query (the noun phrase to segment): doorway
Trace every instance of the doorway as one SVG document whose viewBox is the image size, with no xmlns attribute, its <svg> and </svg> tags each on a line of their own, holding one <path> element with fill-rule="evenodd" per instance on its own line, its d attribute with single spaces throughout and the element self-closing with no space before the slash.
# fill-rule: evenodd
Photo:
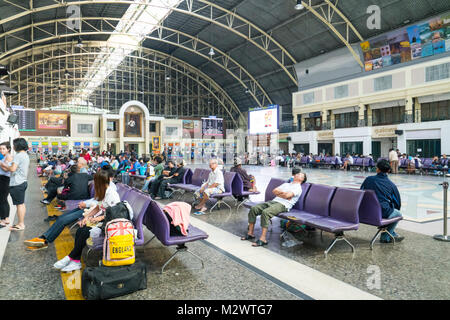
<svg viewBox="0 0 450 320">
<path fill-rule="evenodd" d="M 139 145 L 137 144 L 129 143 L 125 143 L 125 151 L 131 153 L 133 152 L 139 155 Z"/>
<path fill-rule="evenodd" d="M 381 141 L 372 141 L 372 156 L 375 163 L 381 156 Z"/>
<path fill-rule="evenodd" d="M 318 143 L 318 154 L 322 153 L 324 155 L 332 155 L 333 153 L 333 143 Z"/>
</svg>

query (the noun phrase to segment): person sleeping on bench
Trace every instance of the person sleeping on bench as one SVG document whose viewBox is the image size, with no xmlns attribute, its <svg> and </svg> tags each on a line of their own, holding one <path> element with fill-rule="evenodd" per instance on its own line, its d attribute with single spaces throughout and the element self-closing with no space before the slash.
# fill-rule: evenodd
<svg viewBox="0 0 450 320">
<path fill-rule="evenodd" d="M 294 168 L 292 171 L 293 181 L 289 183 L 285 183 L 273 190 L 273 192 L 276 197 L 271 201 L 259 204 L 251 208 L 248 214 L 248 230 L 247 235 L 241 238 L 241 240 L 251 240 L 255 239 L 254 232 L 254 228 L 257 216 L 261 214 L 261 226 L 262 230 L 260 238 L 252 245 L 255 247 L 267 245 L 266 237 L 269 224 L 271 218 L 281 213 L 290 211 L 291 209 L 299 199 L 302 193 L 302 189 L 301 185 L 307 181 L 307 177 L 305 173 L 302 173 L 300 168 Z"/>
</svg>

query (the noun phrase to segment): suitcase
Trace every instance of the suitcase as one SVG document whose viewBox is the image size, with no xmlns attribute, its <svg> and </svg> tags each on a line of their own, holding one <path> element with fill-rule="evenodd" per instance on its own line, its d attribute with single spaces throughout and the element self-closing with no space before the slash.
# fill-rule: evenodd
<svg viewBox="0 0 450 320">
<path fill-rule="evenodd" d="M 93 268 L 89 267 L 84 270 L 82 276 L 82 294 L 85 299 L 90 300 L 102 300 L 121 296 L 145 289 L 147 288 L 147 266 L 141 262 L 135 262 L 134 264 L 125 266 L 111 267 L 101 266 Z"/>
</svg>

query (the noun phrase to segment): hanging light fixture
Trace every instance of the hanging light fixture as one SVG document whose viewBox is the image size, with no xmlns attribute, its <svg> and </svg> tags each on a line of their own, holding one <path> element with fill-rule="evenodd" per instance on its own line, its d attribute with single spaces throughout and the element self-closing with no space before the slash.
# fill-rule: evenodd
<svg viewBox="0 0 450 320">
<path fill-rule="evenodd" d="M 80 48 L 83 47 L 82 38 L 80 37 L 79 36 L 76 46 Z"/>
<path fill-rule="evenodd" d="M 67 79 L 70 75 L 70 74 L 68 70 L 66 69 L 65 70 L 64 75 Z"/>
<path fill-rule="evenodd" d="M 245 90 L 246 95 L 247 94 L 251 93 L 250 92 L 250 91 L 247 87 Z"/>
<path fill-rule="evenodd" d="M 304 7 L 302 3 L 302 0 L 297 0 L 297 3 L 294 8 L 297 10 L 301 10 L 305 8 Z"/>
<path fill-rule="evenodd" d="M 215 52 L 213 48 L 211 47 L 209 52 L 208 55 L 213 56 L 215 55 Z"/>
</svg>

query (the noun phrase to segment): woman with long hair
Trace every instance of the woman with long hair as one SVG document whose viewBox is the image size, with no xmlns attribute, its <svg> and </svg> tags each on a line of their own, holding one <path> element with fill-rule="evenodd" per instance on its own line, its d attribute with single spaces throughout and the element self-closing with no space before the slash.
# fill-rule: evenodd
<svg viewBox="0 0 450 320">
<path fill-rule="evenodd" d="M 95 174 L 94 178 L 95 198 L 99 201 L 98 205 L 89 211 L 79 223 L 80 228 L 76 232 L 74 247 L 72 251 L 65 257 L 54 264 L 55 269 L 59 269 L 63 272 L 69 272 L 81 269 L 81 257 L 82 251 L 86 244 L 86 240 L 90 237 L 90 230 L 94 227 L 99 225 L 104 219 L 106 209 L 120 203 L 120 198 L 115 187 L 110 184 L 110 174 L 105 170 L 100 170 Z"/>
<path fill-rule="evenodd" d="M 0 228 L 2 228 L 9 224 L 9 220 L 10 208 L 8 201 L 9 190 L 10 176 L 10 172 L 3 170 L 0 166 Z M 0 162 L 10 166 L 13 159 L 11 155 L 10 156 L 11 147 L 9 142 L 4 142 L 0 144 L 0 152 L 3 156 L 3 158 Z"/>
</svg>

